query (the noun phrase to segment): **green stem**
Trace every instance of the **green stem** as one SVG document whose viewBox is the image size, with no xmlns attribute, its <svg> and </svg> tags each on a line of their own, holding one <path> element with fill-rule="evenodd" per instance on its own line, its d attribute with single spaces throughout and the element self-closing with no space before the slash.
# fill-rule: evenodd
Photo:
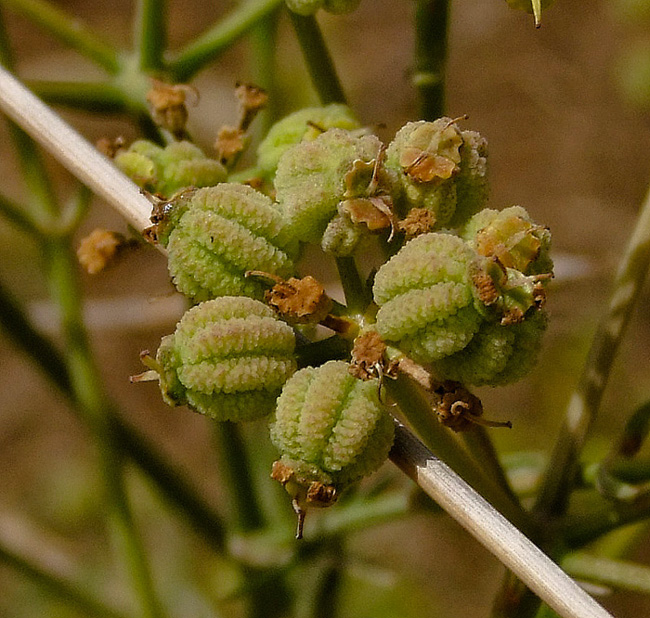
<svg viewBox="0 0 650 618">
<path fill-rule="evenodd" d="M 125 422 L 110 404 L 106 411 L 115 437 L 115 441 L 124 453 L 130 457 L 151 480 L 162 495 L 183 514 L 195 530 L 218 551 L 224 548 L 224 530 L 220 519 L 189 484 L 167 461 L 142 434 Z M 17 347 L 21 349 L 64 395 L 70 400 L 73 410 L 79 414 L 79 403 L 75 398 L 68 370 L 60 351 L 53 345 L 51 341 L 36 330 L 33 325 L 26 317 L 26 310 L 7 292 L 0 282 L 0 326 Z"/>
<path fill-rule="evenodd" d="M 135 45 L 137 52 L 139 70 L 143 72 L 158 71 L 164 67 L 163 56 L 167 41 L 166 22 L 166 0 L 138 0 L 135 24 Z"/>
<path fill-rule="evenodd" d="M 567 555 L 560 563 L 561 567 L 570 575 L 579 580 L 584 580 L 601 585 L 610 586 L 617 589 L 650 594 L 650 567 L 637 564 L 627 561 L 601 557 L 581 552 L 577 552 Z"/>
<path fill-rule="evenodd" d="M 18 229 L 30 236 L 37 239 L 43 235 L 43 231 L 39 227 L 26 212 L 27 208 L 14 202 L 0 193 L 0 214 L 6 220 L 12 224 Z"/>
<path fill-rule="evenodd" d="M 79 408 L 96 437 L 105 484 L 112 508 L 113 525 L 131 576 L 131 581 L 140 603 L 142 615 L 147 618 L 160 618 L 165 615 L 155 593 L 141 540 L 136 531 L 126 492 L 123 474 L 123 464 L 108 417 L 105 413 L 106 399 L 83 326 L 79 293 L 74 275 L 74 258 L 67 239 L 57 239 L 44 245 L 47 268 L 47 274 L 52 296 L 59 309 L 66 348 L 66 358 L 72 389 L 79 404 Z"/>
<path fill-rule="evenodd" d="M 443 115 L 445 106 L 445 71 L 447 52 L 447 36 L 450 7 L 450 0 L 417 0 L 415 16 L 415 35 L 416 39 L 415 56 L 415 71 L 412 77 L 412 83 L 419 93 L 420 97 L 420 117 L 425 120 L 434 120 Z"/>
<path fill-rule="evenodd" d="M 283 0 L 245 0 L 241 5 L 181 51 L 168 64 L 168 69 L 175 82 L 187 82 L 200 70 L 223 52 L 261 20 L 277 9 Z"/>
<path fill-rule="evenodd" d="M 488 478 L 470 457 L 448 430 L 437 421 L 428 403 L 415 384 L 402 374 L 395 380 L 386 380 L 385 385 L 389 396 L 396 401 L 405 417 L 429 449 L 449 466 L 488 501 L 515 526 L 526 535 L 530 536 L 532 525 L 527 515 L 504 491 L 493 479 Z"/>
<path fill-rule="evenodd" d="M 83 615 L 101 618 L 126 618 L 123 614 L 109 607 L 99 600 L 88 594 L 86 588 L 69 581 L 62 577 L 49 571 L 26 557 L 0 543 L 0 560 L 31 580 L 37 585 L 62 601 L 73 607 Z"/>
<path fill-rule="evenodd" d="M 265 522 L 259 499 L 254 485 L 245 443 L 238 424 L 229 422 L 217 422 L 215 426 L 214 432 L 217 443 L 220 469 L 225 484 L 229 489 L 235 517 L 239 529 L 243 531 L 250 531 L 262 528 Z"/>
<path fill-rule="evenodd" d="M 122 67 L 117 52 L 96 33 L 85 24 L 73 16 L 69 15 L 45 0 L 0 0 L 0 4 L 26 17 L 57 39 L 80 52 L 84 56 L 97 64 L 111 74 L 117 74 Z"/>
<path fill-rule="evenodd" d="M 370 295 L 362 279 L 353 256 L 346 257 L 336 257 L 336 263 L 341 283 L 345 297 L 348 313 L 352 315 L 357 314 L 363 314 L 371 301 Z"/>
<path fill-rule="evenodd" d="M 65 106 L 97 113 L 125 113 L 129 108 L 121 89 L 111 84 L 103 82 L 65 82 L 40 80 L 38 81 L 30 81 L 26 83 L 32 92 L 48 103 Z"/>
<path fill-rule="evenodd" d="M 569 404 L 564 425 L 550 460 L 534 511 L 541 517 L 560 517 L 566 510 L 572 482 L 575 477 L 578 458 L 589 431 L 596 418 L 607 381 L 621 340 L 635 303 L 643 286 L 650 263 L 650 191 L 644 201 L 636 225 L 618 269 L 607 311 L 601 320 L 595 335 L 579 382 Z"/>
<path fill-rule="evenodd" d="M 494 481 L 496 481 L 503 490 L 515 504 L 519 504 L 519 500 L 512 488 L 508 479 L 504 468 L 499 460 L 497 452 L 491 439 L 485 428 L 480 426 L 475 426 L 469 430 L 461 433 L 461 437 L 465 443 L 469 451 L 475 459 Z"/>
<path fill-rule="evenodd" d="M 313 85 L 317 92 L 322 105 L 333 103 L 346 103 L 346 97 L 317 21 L 314 16 L 302 16 L 290 11 L 289 14 L 303 53 Z"/>
</svg>

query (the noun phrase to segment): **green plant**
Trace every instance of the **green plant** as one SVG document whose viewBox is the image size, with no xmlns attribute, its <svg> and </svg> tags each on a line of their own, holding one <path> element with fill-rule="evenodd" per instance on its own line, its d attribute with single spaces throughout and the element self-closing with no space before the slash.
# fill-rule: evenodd
<svg viewBox="0 0 650 618">
<path fill-rule="evenodd" d="M 494 607 L 494 616 L 524 616 L 546 611 L 526 585 L 566 617 L 607 615 L 525 539 L 526 533 L 569 572 L 610 585 L 648 590 L 648 569 L 619 559 L 623 546 L 599 556 L 581 550 L 608 532 L 647 517 L 646 466 L 629 464 L 646 437 L 647 405 L 633 416 L 613 453 L 587 467 L 578 458 L 596 415 L 621 335 L 648 268 L 649 205 L 645 204 L 620 268 L 613 299 L 597 333 L 562 434 L 532 508 L 524 508 L 509 479 L 526 466 L 520 462 L 505 470 L 484 427 L 481 402 L 461 384 L 499 384 L 520 378 L 534 361 L 546 322 L 543 306 L 550 270 L 549 233 L 520 208 L 482 211 L 487 193 L 485 140 L 442 114 L 447 3 L 419 2 L 416 10 L 417 68 L 414 84 L 421 91 L 423 121 L 407 124 L 386 147 L 352 118 L 317 22 L 312 16 L 289 15 L 322 103 L 272 126 L 254 162 L 243 155 L 257 106 L 242 93 L 239 125 L 219 130 L 214 160 L 190 144 L 182 91 L 172 85 L 163 103 L 149 94 L 150 75 L 173 82 L 186 81 L 246 31 L 257 37 L 260 63 L 271 63 L 276 2 L 246 3 L 174 57 L 165 53 L 165 3 L 141 1 L 138 6 L 136 51 L 126 57 L 42 0 L 7 0 L 0 4 L 23 13 L 98 64 L 109 76 L 102 83 L 34 83 L 35 90 L 52 102 L 129 113 L 149 140 L 118 154 L 116 161 L 139 185 L 154 193 L 153 226 L 149 227 L 150 204 L 127 179 L 2 72 L 2 108 L 87 184 L 123 213 L 136 230 L 167 250 L 174 283 L 196 305 L 162 343 L 156 358 L 144 357 L 160 381 L 165 399 L 223 419 L 267 411 L 283 383 L 289 378 L 272 434 L 283 455 L 273 474 L 287 488 L 301 519 L 308 503 L 328 504 L 354 480 L 376 469 L 386 454 L 390 433 L 387 404 L 411 429 L 398 425 L 391 458 L 443 507 L 466 526 L 512 570 Z M 142 616 L 167 616 L 133 514 L 125 479 L 125 458 L 135 462 L 169 503 L 180 511 L 217 555 L 219 572 L 231 574 L 227 593 L 211 595 L 219 613 L 228 613 L 231 598 L 244 600 L 233 612 L 253 616 L 346 615 L 340 600 L 352 559 L 348 545 L 356 528 L 405 516 L 412 509 L 397 478 L 388 476 L 344 493 L 338 505 L 307 529 L 302 544 L 294 542 L 287 506 L 259 478 L 270 473 L 263 425 L 251 430 L 229 422 L 215 423 L 221 474 L 233 507 L 214 511 L 153 444 L 132 427 L 107 397 L 83 327 L 72 249 L 73 236 L 88 207 L 89 193 L 83 189 L 69 207 L 59 208 L 35 145 L 19 128 L 11 127 L 29 196 L 22 204 L 2 196 L 0 209 L 5 218 L 45 253 L 43 269 L 60 312 L 64 344 L 60 349 L 36 328 L 14 293 L 0 289 L 0 317 L 7 336 L 37 363 L 94 434 L 116 534 Z M 1 558 L 86 614 L 122 615 L 83 587 L 56 575 L 9 547 L 0 546 Z M 294 278 L 298 240 L 321 248 L 336 264 L 346 303 L 332 302 L 316 280 Z M 361 276 L 356 258 L 375 255 L 371 277 Z M 579 488 L 589 499 L 569 510 L 569 498 Z M 3 64 L 12 65 L 6 35 L 2 35 Z M 317 322 L 334 332 L 324 339 L 314 336 Z M 294 374 L 295 364 L 317 367 Z M 487 499 L 484 503 L 455 473 Z M 314 385 L 318 402 L 306 401 Z"/>
</svg>

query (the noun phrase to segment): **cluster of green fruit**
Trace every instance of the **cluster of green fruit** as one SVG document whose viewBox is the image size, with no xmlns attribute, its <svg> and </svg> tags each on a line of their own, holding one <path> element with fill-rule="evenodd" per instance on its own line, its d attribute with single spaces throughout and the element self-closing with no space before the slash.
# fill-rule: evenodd
<svg viewBox="0 0 650 618">
<path fill-rule="evenodd" d="M 219 421 L 241 421 L 273 414 L 270 436 L 282 454 L 272 473 L 289 491 L 299 512 L 309 505 L 329 505 L 343 488 L 376 469 L 389 454 L 394 424 L 379 394 L 377 365 L 403 357 L 425 366 L 438 381 L 453 380 L 467 385 L 502 384 L 519 379 L 533 365 L 545 325 L 544 287 L 552 269 L 549 231 L 533 222 L 523 208 L 484 209 L 488 195 L 485 140 L 477 133 L 463 130 L 450 118 L 406 124 L 387 147 L 361 126 L 345 105 L 300 110 L 275 124 L 258 148 L 255 185 L 227 181 L 222 165 L 198 154 L 195 146 L 176 143 L 163 149 L 138 142 L 115 160 L 135 181 L 166 199 L 155 211 L 150 236 L 167 250 L 172 282 L 196 305 L 181 318 L 175 333 L 164 338 L 155 357 L 145 358 L 169 405 L 186 405 Z M 336 320 L 324 291 L 313 304 L 294 277 L 302 245 L 318 244 L 324 252 L 343 259 L 362 254 L 369 238 L 377 238 L 390 257 L 367 284 L 374 300 L 359 316 L 338 308 Z M 385 346 L 366 372 L 353 369 L 365 360 L 352 348 L 352 363 L 323 359 L 323 365 L 298 369 L 296 331 L 305 346 L 305 323 L 329 325 L 347 323 L 344 338 L 372 334 Z"/>
</svg>

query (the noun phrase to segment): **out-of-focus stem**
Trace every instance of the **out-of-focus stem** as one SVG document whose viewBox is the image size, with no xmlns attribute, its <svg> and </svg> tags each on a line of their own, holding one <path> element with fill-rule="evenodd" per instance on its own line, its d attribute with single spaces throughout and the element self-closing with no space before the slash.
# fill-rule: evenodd
<svg viewBox="0 0 650 618">
<path fill-rule="evenodd" d="M 163 54 L 166 44 L 167 37 L 166 28 L 166 0 L 137 0 L 137 14 L 135 22 L 135 46 L 137 51 L 138 65 L 141 71 L 146 72 L 159 70 L 163 68 Z"/>
</svg>

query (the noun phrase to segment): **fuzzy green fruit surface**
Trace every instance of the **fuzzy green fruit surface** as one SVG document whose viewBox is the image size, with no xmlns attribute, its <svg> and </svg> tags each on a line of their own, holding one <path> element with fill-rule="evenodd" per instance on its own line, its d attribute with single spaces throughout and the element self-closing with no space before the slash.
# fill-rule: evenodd
<svg viewBox="0 0 650 618">
<path fill-rule="evenodd" d="M 258 270 L 288 279 L 294 272 L 294 261 L 298 252 L 298 243 L 294 239 L 282 214 L 269 198 L 249 186 L 233 183 L 223 183 L 216 186 L 183 193 L 171 206 L 166 220 L 160 225 L 159 242 L 168 249 L 168 269 L 178 290 L 196 302 L 226 295 L 242 295 L 261 299 L 265 288 L 257 278 L 244 276 L 248 270 Z"/>
<path fill-rule="evenodd" d="M 410 241 L 377 272 L 373 287 L 374 300 L 380 307 L 376 317 L 376 329 L 385 341 L 393 343 L 418 362 L 428 363 L 459 351 L 467 345 L 478 330 L 483 319 L 475 306 L 469 268 L 477 255 L 462 239 L 449 234 L 429 233 L 420 236 Z"/>
<path fill-rule="evenodd" d="M 169 405 L 186 405 L 198 412 L 219 421 L 251 420 L 269 414 L 284 383 L 297 369 L 294 355 L 295 337 L 291 328 L 275 317 L 273 311 L 263 303 L 244 297 L 223 297 L 194 306 L 183 316 L 173 334 L 163 338 L 156 356 L 157 370 L 163 398 Z"/>
<path fill-rule="evenodd" d="M 297 483 L 303 486 L 315 482 L 333 486 L 338 490 L 376 470 L 386 459 L 392 443 L 394 432 L 392 419 L 379 399 L 377 380 L 360 381 L 350 374 L 348 364 L 342 361 L 330 361 L 319 367 L 301 369 L 287 382 L 278 400 L 275 416 L 271 428 L 271 439 L 282 454 L 281 462 L 293 471 Z"/>
<path fill-rule="evenodd" d="M 129 149 L 118 153 L 115 158 L 115 164 L 142 188 L 152 193 L 168 198 L 184 188 L 213 186 L 226 180 L 227 172 L 220 162 L 207 158 L 200 148 L 187 141 L 175 142 L 163 148 L 147 140 L 138 140 L 131 145 Z"/>
</svg>

